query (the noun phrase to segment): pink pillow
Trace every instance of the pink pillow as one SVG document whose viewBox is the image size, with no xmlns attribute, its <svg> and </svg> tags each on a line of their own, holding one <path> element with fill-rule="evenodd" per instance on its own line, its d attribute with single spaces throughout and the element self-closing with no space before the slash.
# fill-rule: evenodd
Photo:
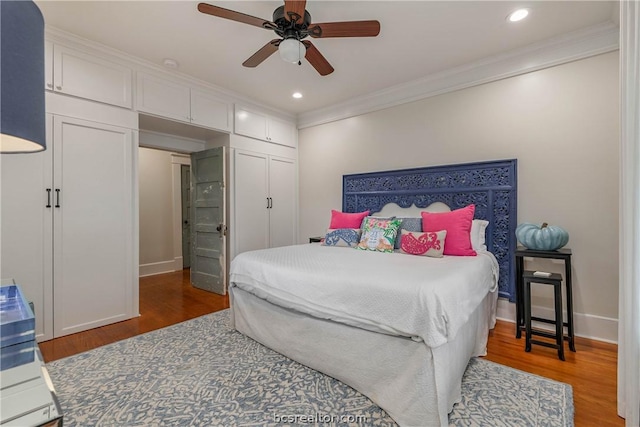
<svg viewBox="0 0 640 427">
<path fill-rule="evenodd" d="M 340 229 L 345 228 L 356 229 L 360 229 L 362 221 L 365 217 L 369 215 L 370 211 L 361 212 L 357 213 L 345 213 L 334 210 L 331 210 L 331 221 L 329 229 Z"/>
<path fill-rule="evenodd" d="M 444 249 L 444 255 L 469 256 L 477 256 L 476 252 L 472 247 L 470 236 L 471 227 L 476 205 L 471 204 L 466 207 L 449 212 L 437 213 L 421 212 L 422 220 L 422 232 L 436 232 L 442 230 L 447 231 Z"/>
<path fill-rule="evenodd" d="M 413 232 L 405 230 L 401 230 L 401 241 L 400 248 L 401 252 L 413 255 L 419 255 L 439 258 L 443 256 L 447 231 L 443 230 L 438 232 Z"/>
</svg>

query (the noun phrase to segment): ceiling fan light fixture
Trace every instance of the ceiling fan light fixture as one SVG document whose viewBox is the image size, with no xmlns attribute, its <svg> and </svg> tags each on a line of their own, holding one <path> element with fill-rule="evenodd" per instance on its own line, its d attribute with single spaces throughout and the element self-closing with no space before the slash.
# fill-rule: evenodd
<svg viewBox="0 0 640 427">
<path fill-rule="evenodd" d="M 306 47 L 300 41 L 295 38 L 287 38 L 280 43 L 278 48 L 281 58 L 286 62 L 294 63 L 298 63 L 301 59 L 305 57 Z"/>
</svg>

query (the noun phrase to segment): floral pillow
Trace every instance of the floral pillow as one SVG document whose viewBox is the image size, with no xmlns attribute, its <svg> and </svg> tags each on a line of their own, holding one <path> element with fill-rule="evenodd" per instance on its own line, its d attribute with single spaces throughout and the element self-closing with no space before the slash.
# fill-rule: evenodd
<svg viewBox="0 0 640 427">
<path fill-rule="evenodd" d="M 341 228 L 343 229 L 328 229 L 324 239 L 321 245 L 330 246 L 355 247 L 359 243 L 361 236 L 361 230 L 359 229 Z"/>
<path fill-rule="evenodd" d="M 400 219 L 383 219 L 373 217 L 364 219 L 362 227 L 362 236 L 359 243 L 356 247 L 358 249 L 385 252 L 393 252 L 394 248 L 394 244 L 398 230 L 402 222 Z"/>
<path fill-rule="evenodd" d="M 443 257 L 445 242 L 447 231 L 443 230 L 435 232 L 413 232 L 405 230 L 401 230 L 401 241 L 400 248 L 401 252 L 414 255 L 419 255 L 431 257 Z"/>
</svg>

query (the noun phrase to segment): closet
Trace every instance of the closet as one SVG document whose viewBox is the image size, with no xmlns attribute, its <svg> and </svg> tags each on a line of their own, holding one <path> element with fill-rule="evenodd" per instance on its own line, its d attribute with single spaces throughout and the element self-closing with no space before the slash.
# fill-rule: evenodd
<svg viewBox="0 0 640 427">
<path fill-rule="evenodd" d="M 252 151 L 234 150 L 234 224 L 233 228 L 235 248 L 234 255 L 251 250 L 296 244 L 297 215 L 296 211 L 297 197 L 297 168 L 295 160 Z"/>
<path fill-rule="evenodd" d="M 78 100 L 60 102 L 51 96 L 47 98 L 49 111 L 55 111 L 57 106 L 62 114 L 47 114 L 47 151 L 34 154 L 2 155 L 1 162 L 2 217 L 0 267 L 1 278 L 13 278 L 22 288 L 28 300 L 34 303 L 37 340 L 42 341 L 131 318 L 138 315 L 137 262 L 138 258 L 134 227 L 137 222 L 136 186 L 134 176 L 137 148 L 137 119 L 122 110 Z M 101 122 L 89 120 L 82 116 L 100 117 Z"/>
</svg>

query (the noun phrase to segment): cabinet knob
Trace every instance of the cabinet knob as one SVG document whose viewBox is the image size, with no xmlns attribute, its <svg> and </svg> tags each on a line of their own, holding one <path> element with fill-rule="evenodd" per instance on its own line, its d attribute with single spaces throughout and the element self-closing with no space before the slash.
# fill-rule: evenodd
<svg viewBox="0 0 640 427">
<path fill-rule="evenodd" d="M 46 84 L 47 88 L 52 89 L 53 89 L 53 85 L 52 83 L 48 83 Z"/>
<path fill-rule="evenodd" d="M 56 86 L 57 91 L 58 90 L 62 90 L 62 86 Z"/>
</svg>

